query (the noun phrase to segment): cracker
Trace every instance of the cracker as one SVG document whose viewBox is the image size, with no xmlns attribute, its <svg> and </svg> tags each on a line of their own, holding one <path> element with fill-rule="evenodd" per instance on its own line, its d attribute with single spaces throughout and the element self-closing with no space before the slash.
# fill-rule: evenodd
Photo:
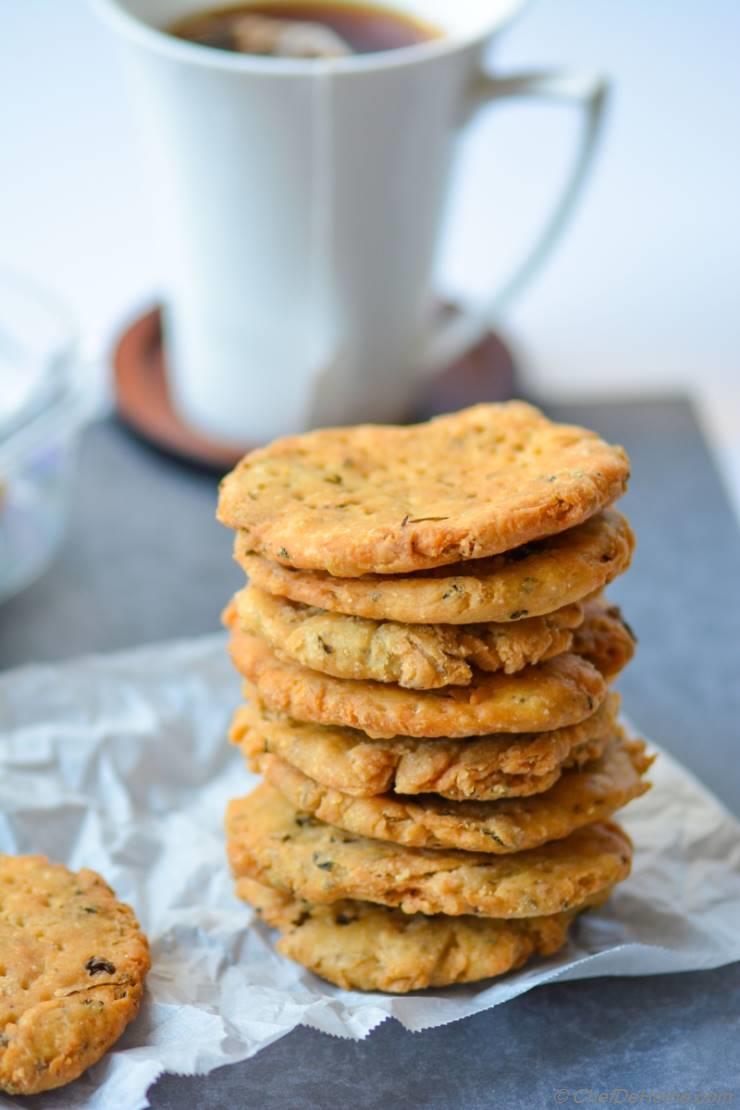
<svg viewBox="0 0 740 1110">
<path fill-rule="evenodd" d="M 614 679 L 633 658 L 637 641 L 633 631 L 624 619 L 618 606 L 612 604 L 601 595 L 588 601 L 584 607 L 584 621 L 574 634 L 572 647 L 573 651 L 592 663 L 608 681 Z"/>
<path fill-rule="evenodd" d="M 415 847 L 503 854 L 527 850 L 567 836 L 585 825 L 610 818 L 616 811 L 649 789 L 643 777 L 651 762 L 641 741 L 627 741 L 623 734 L 609 743 L 602 757 L 579 769 L 567 770 L 550 790 L 532 797 L 484 802 L 474 801 L 452 802 L 428 794 L 417 800 L 391 793 L 369 798 L 357 798 L 316 782 L 273 754 L 263 754 L 257 761 L 258 770 L 296 809 L 353 834 Z"/>
<path fill-rule="evenodd" d="M 575 604 L 548 615 L 505 624 L 487 623 L 463 626 L 443 625 L 401 624 L 397 622 L 379 622 L 309 607 L 268 594 L 253 585 L 236 594 L 234 601 L 238 626 L 244 632 L 262 638 L 279 657 L 339 678 L 360 679 L 397 684 L 408 689 L 435 689 L 450 685 L 469 685 L 474 675 L 473 667 L 492 673 L 500 671 L 510 674 L 571 649 L 574 631 L 583 621 L 583 606 Z"/>
<path fill-rule="evenodd" d="M 131 908 L 117 901 L 114 894 L 100 876 L 88 869 L 75 873 L 40 856 L 0 856 L 0 1089 L 11 1095 L 33 1094 L 68 1084 L 103 1056 L 137 1013 L 143 993 L 144 979 L 150 965 L 148 946 Z"/>
<path fill-rule="evenodd" d="M 233 801 L 227 809 L 227 840 L 232 871 L 236 878 L 248 877 L 312 903 L 331 903 L 347 897 L 397 907 L 407 913 L 465 915 L 504 918 L 534 917 L 576 909 L 626 877 L 630 871 L 631 845 L 623 831 L 615 824 L 592 824 L 563 839 L 529 851 L 502 856 L 454 851 L 429 851 L 356 836 L 325 824 L 291 806 L 270 783 L 263 783 L 246 797 Z"/>
<path fill-rule="evenodd" d="M 304 721 L 362 729 L 369 737 L 417 736 L 454 738 L 493 732 L 523 732 L 546 731 L 582 721 L 602 703 L 608 690 L 602 676 L 590 662 L 574 654 L 564 654 L 511 676 L 499 674 L 477 674 L 469 686 L 427 691 L 408 691 L 392 684 L 338 679 L 277 658 L 263 641 L 232 629 L 229 648 L 236 669 L 256 686 L 263 701 L 272 709 Z"/>
<path fill-rule="evenodd" d="M 297 570 L 252 553 L 248 533 L 237 533 L 233 555 L 255 585 L 269 593 L 317 608 L 377 620 L 393 620 L 401 623 L 464 624 L 479 622 L 505 622 L 549 613 L 581 600 L 601 589 L 629 567 L 634 547 L 634 537 L 626 518 L 614 510 L 605 510 L 577 527 L 491 558 L 480 559 L 406 576 L 370 575 L 359 578 L 339 578 L 322 571 Z"/>
<path fill-rule="evenodd" d="M 399 737 L 374 741 L 358 730 L 297 722 L 263 706 L 254 688 L 245 688 L 248 704 L 236 710 L 230 731 L 230 741 L 239 746 L 254 771 L 263 752 L 270 752 L 322 784 L 357 797 L 370 797 L 392 791 L 408 795 L 434 793 L 454 801 L 473 800 L 489 801 L 504 797 L 528 796 L 545 791 L 556 782 L 565 768 L 577 767 L 599 756 L 616 733 L 615 719 L 619 703 L 618 695 L 611 693 L 595 713 L 577 725 L 538 734 L 503 734 L 457 740 Z"/>
<path fill-rule="evenodd" d="M 565 944 L 574 912 L 516 920 L 499 920 L 468 916 L 450 917 L 405 914 L 398 910 L 359 901 L 344 900 L 327 906 L 301 902 L 250 879 L 239 879 L 236 885 L 236 895 L 254 907 L 265 923 L 282 931 L 277 944 L 278 951 L 343 989 L 406 993 L 413 990 L 472 982 L 497 976 L 519 967 L 536 956 L 551 956 Z"/>
<path fill-rule="evenodd" d="M 539 410 L 521 402 L 480 405 L 412 427 L 368 425 L 324 430 L 282 439 L 247 455 L 222 482 L 217 513 L 221 522 L 246 533 L 251 550 L 280 563 L 350 577 L 371 573 L 404 573 L 499 553 L 576 526 L 618 498 L 625 490 L 629 474 L 624 449 L 610 446 L 589 430 L 550 422 Z"/>
</svg>

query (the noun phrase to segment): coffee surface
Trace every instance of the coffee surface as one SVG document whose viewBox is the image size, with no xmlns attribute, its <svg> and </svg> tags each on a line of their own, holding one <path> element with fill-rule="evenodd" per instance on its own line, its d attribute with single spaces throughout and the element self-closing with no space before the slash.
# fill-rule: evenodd
<svg viewBox="0 0 740 1110">
<path fill-rule="evenodd" d="M 335 57 L 350 54 L 366 54 L 403 48 L 441 37 L 439 30 L 403 12 L 375 5 L 319 2 L 283 2 L 282 1 L 243 4 L 226 8 L 211 8 L 179 20 L 168 29 L 173 35 L 203 45 L 239 53 L 300 57 Z"/>
</svg>

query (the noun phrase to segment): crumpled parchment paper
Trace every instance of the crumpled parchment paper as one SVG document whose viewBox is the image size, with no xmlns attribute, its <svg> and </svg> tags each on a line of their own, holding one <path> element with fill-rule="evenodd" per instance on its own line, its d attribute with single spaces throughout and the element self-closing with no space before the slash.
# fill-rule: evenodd
<svg viewBox="0 0 740 1110">
<path fill-rule="evenodd" d="M 84 659 L 63 665 L 27 667 L 0 677 L 0 852 L 42 852 L 75 868 L 86 866 L 99 870 L 122 899 L 132 903 L 151 941 L 153 962 L 145 1007 L 113 1052 L 70 1088 L 21 1102 L 0 1098 L 0 1105 L 72 1110 L 83 1105 L 98 1110 L 133 1110 L 147 1105 L 146 1090 L 161 1072 L 196 1074 L 247 1058 L 302 1023 L 337 1036 L 361 1039 L 391 1014 L 411 1031 L 433 1027 L 493 1007 L 547 980 L 656 973 L 715 967 L 740 958 L 740 826 L 686 770 L 663 753 L 652 770 L 653 790 L 626 809 L 623 821 L 637 844 L 633 874 L 604 907 L 581 918 L 564 952 L 497 981 L 399 997 L 341 991 L 273 953 L 269 931 L 233 895 L 225 859 L 222 819 L 227 799 L 248 791 L 255 780 L 225 739 L 230 713 L 239 700 L 239 680 L 227 660 L 223 637 L 218 636 Z"/>
</svg>

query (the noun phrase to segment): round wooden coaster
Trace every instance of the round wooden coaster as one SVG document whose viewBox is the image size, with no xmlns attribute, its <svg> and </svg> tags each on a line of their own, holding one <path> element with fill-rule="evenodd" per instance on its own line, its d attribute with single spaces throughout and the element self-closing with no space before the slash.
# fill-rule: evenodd
<svg viewBox="0 0 740 1110">
<path fill-rule="evenodd" d="M 117 410 L 120 417 L 136 434 L 160 449 L 179 458 L 220 470 L 228 469 L 253 445 L 219 442 L 203 436 L 183 422 L 173 407 L 168 387 L 166 363 L 162 341 L 160 309 L 154 308 L 137 319 L 124 331 L 115 347 L 113 358 L 114 381 Z M 422 384 L 409 419 L 424 419 L 441 412 L 451 411 L 481 401 L 501 401 L 515 395 L 515 369 L 512 355 L 502 339 L 493 332 L 456 363 L 433 379 Z"/>
</svg>

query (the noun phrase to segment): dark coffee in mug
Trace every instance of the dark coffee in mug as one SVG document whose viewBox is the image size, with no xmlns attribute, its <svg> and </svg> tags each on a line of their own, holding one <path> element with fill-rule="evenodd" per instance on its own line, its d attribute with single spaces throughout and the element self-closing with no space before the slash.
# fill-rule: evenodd
<svg viewBox="0 0 740 1110">
<path fill-rule="evenodd" d="M 441 37 L 440 30 L 406 13 L 371 4 L 278 0 L 207 9 L 178 21 L 168 29 L 175 36 L 203 45 L 240 53 L 294 57 L 335 57 L 350 54 L 366 54 L 404 48 Z"/>
</svg>

